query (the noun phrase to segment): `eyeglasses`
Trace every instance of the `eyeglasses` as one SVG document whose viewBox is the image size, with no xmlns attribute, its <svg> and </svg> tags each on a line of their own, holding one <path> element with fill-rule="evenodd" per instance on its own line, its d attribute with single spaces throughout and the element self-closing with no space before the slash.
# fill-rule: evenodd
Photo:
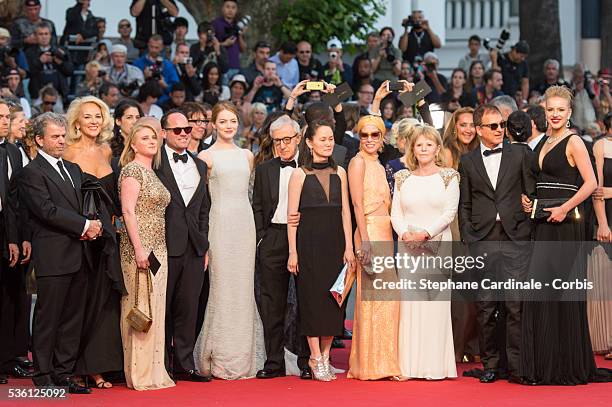
<svg viewBox="0 0 612 407">
<path fill-rule="evenodd" d="M 492 131 L 496 131 L 498 128 L 505 129 L 507 124 L 505 121 L 503 121 L 499 123 L 483 124 L 481 124 L 480 127 L 487 127 L 491 129 Z"/>
<path fill-rule="evenodd" d="M 291 141 L 294 138 L 298 136 L 297 132 L 294 136 L 290 137 L 286 137 L 278 139 L 272 139 L 273 143 L 273 144 L 277 146 L 281 144 L 281 142 L 286 145 L 288 145 Z"/>
<path fill-rule="evenodd" d="M 377 132 L 367 133 L 359 133 L 359 135 L 360 139 L 365 140 L 370 139 L 374 141 L 379 141 L 382 135 L 380 131 Z"/>
<path fill-rule="evenodd" d="M 184 131 L 186 135 L 191 133 L 193 128 L 191 127 L 176 127 L 174 128 L 165 128 L 164 130 L 168 131 L 172 131 L 175 135 L 179 135 Z"/>
<path fill-rule="evenodd" d="M 44 105 L 53 106 L 56 104 L 56 101 L 43 101 L 43 103 Z"/>
<path fill-rule="evenodd" d="M 119 28 L 131 28 L 131 25 L 129 24 L 121 24 L 120 23 Z"/>
<path fill-rule="evenodd" d="M 210 120 L 192 119 L 187 121 L 190 123 L 192 123 L 198 126 L 208 125 L 209 122 L 210 124 Z"/>
</svg>

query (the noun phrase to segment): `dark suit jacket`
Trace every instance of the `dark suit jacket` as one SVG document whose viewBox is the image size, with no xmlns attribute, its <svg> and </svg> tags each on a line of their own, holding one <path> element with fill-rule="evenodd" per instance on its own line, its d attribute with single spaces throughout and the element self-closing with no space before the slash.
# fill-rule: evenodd
<svg viewBox="0 0 612 407">
<path fill-rule="evenodd" d="M 84 244 L 80 239 L 87 219 L 82 215 L 82 197 L 81 193 L 82 171 L 78 165 L 64 160 L 65 168 L 72 179 L 75 188 L 68 187 L 62 178 L 46 159 L 39 154 L 22 171 L 19 182 L 19 194 L 29 213 L 32 230 L 32 264 L 35 269 L 37 276 L 53 276 L 70 274 L 80 270 L 84 256 Z"/>
<path fill-rule="evenodd" d="M 462 156 L 459 163 L 460 183 L 459 221 L 462 240 L 467 243 L 471 243 L 484 239 L 494 226 L 496 222 L 496 214 L 499 213 L 504 230 L 513 241 L 529 240 L 531 231 L 531 222 L 527 214 L 522 210 L 521 193 L 533 198 L 535 194 L 535 177 L 531 167 L 532 153 L 526 148 L 505 143 L 503 147 L 496 188 L 494 189 L 487 174 L 480 147 Z"/>
<path fill-rule="evenodd" d="M 190 153 L 195 162 L 200 176 L 200 181 L 190 202 L 186 206 L 183 200 L 177 183 L 172 172 L 165 149 L 162 147 L 161 165 L 155 172 L 161 181 L 171 194 L 171 201 L 166 210 L 166 243 L 169 256 L 182 256 L 188 248 L 189 241 L 199 256 L 204 256 L 209 246 L 208 236 L 210 201 L 207 185 L 207 167 L 205 163 Z"/>
<path fill-rule="evenodd" d="M 2 205 L 3 230 L 0 230 L 0 255 L 8 259 L 9 255 L 8 248 L 8 244 L 11 243 L 18 244 L 18 233 L 15 205 L 14 207 L 15 198 L 12 194 L 9 186 L 7 158 L 7 151 L 0 147 L 0 198 Z"/>
<path fill-rule="evenodd" d="M 31 230 L 29 226 L 29 217 L 26 209 L 18 192 L 18 186 L 23 166 L 23 158 L 19 149 L 16 145 L 7 142 L 5 146 L 4 146 L 8 155 L 8 158 L 11 164 L 12 174 L 10 178 L 10 194 L 13 198 L 12 204 L 15 214 L 18 218 L 17 227 L 19 235 L 18 241 L 31 241 Z"/>
<path fill-rule="evenodd" d="M 253 193 L 253 209 L 256 229 L 257 243 L 264 237 L 266 232 L 270 225 L 278 204 L 280 173 L 280 158 L 277 157 L 259 164 L 255 170 L 255 175 Z"/>
</svg>

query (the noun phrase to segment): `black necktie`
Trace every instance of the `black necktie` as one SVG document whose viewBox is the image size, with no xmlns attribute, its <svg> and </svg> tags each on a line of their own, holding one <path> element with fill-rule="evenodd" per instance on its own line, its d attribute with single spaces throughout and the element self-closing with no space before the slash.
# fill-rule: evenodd
<svg viewBox="0 0 612 407">
<path fill-rule="evenodd" d="M 487 157 L 491 155 L 500 153 L 502 152 L 502 148 L 495 148 L 497 149 L 485 150 L 483 153 L 484 157 Z"/>
<path fill-rule="evenodd" d="M 176 164 L 179 160 L 183 162 L 183 163 L 187 163 L 188 159 L 188 155 L 186 153 L 182 154 L 179 154 L 175 152 L 173 154 L 173 160 L 174 160 Z"/>
<path fill-rule="evenodd" d="M 17 140 L 16 142 L 15 140 L 15 144 L 18 148 L 23 149 L 24 149 L 23 143 L 21 141 Z"/>
<path fill-rule="evenodd" d="M 62 161 L 58 161 L 57 164 L 58 167 L 61 175 L 63 178 L 65 183 L 72 189 L 74 189 L 74 187 L 67 173 L 64 168 L 63 162 Z"/>
<path fill-rule="evenodd" d="M 288 166 L 291 167 L 296 168 L 296 165 L 295 160 L 287 161 L 283 161 L 281 160 L 280 162 L 281 168 L 284 168 Z"/>
</svg>

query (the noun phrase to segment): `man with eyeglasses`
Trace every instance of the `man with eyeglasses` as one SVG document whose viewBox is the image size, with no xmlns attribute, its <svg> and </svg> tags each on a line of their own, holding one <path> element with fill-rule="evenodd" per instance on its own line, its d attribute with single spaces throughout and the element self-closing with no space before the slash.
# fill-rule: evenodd
<svg viewBox="0 0 612 407">
<path fill-rule="evenodd" d="M 208 259 L 208 221 L 210 206 L 207 190 L 207 165 L 187 151 L 191 138 L 192 128 L 185 114 L 179 110 L 170 110 L 161 119 L 162 132 L 165 142 L 161 150 L 162 155 L 160 167 L 154 171 L 171 195 L 171 201 L 166 210 L 166 238 L 168 254 L 168 277 L 166 293 L 166 368 L 176 382 L 178 379 L 199 382 L 207 382 L 212 379 L 199 373 L 195 367 L 193 353 L 196 337 L 196 327 L 200 294 L 204 283 Z"/>
<path fill-rule="evenodd" d="M 132 29 L 130 21 L 126 19 L 121 19 L 118 24 L 118 30 L 119 38 L 114 40 L 113 44 L 118 44 L 122 45 L 126 47 L 127 62 L 131 64 L 135 60 L 140 57 L 139 56 L 140 51 L 136 48 L 132 39 L 131 38 Z"/>
<path fill-rule="evenodd" d="M 298 220 L 287 216 L 288 188 L 289 179 L 293 171 L 297 167 L 298 147 L 301 137 L 299 125 L 287 115 L 283 115 L 270 124 L 270 134 L 277 157 L 262 163 L 256 167 L 253 195 L 253 208 L 257 237 L 257 257 L 259 266 L 261 291 L 258 304 L 264 330 L 264 340 L 267 359 L 262 370 L 257 372 L 257 378 L 266 379 L 285 376 L 284 342 L 285 344 L 284 325 L 290 279 L 286 268 L 288 257 L 287 223 Z M 298 355 L 298 366 L 301 371 L 301 379 L 311 379 L 311 373 L 307 363 L 308 357 L 307 347 L 304 342 L 300 349 L 294 350 Z"/>
<path fill-rule="evenodd" d="M 182 105 L 181 110 L 188 119 L 189 126 L 193 127 L 191 134 L 191 139 L 187 148 L 190 153 L 196 155 L 201 151 L 205 149 L 205 146 L 203 141 L 207 134 L 207 128 L 209 123 L 209 119 L 207 119 L 206 112 L 203 104 L 196 102 L 186 102 Z"/>
<path fill-rule="evenodd" d="M 37 104 L 32 107 L 32 117 L 36 117 L 36 116 L 46 112 L 50 112 L 63 113 L 63 109 L 58 105 L 58 92 L 50 85 L 48 85 L 41 89 L 39 101 Z"/>
<path fill-rule="evenodd" d="M 529 257 L 522 242 L 529 242 L 531 233 L 530 219 L 523 211 L 521 203 L 522 193 L 532 199 L 535 194 L 535 177 L 530 168 L 531 160 L 529 149 L 503 142 L 506 123 L 497 107 L 490 104 L 483 104 L 476 109 L 473 116 L 476 130 L 481 142 L 481 146 L 462 156 L 459 163 L 460 185 L 459 221 L 462 240 L 467 244 L 472 256 L 486 256 L 485 267 L 477 273 L 479 279 L 489 278 L 493 281 L 500 281 L 512 278 L 520 280 L 527 266 Z M 479 382 L 491 383 L 507 372 L 510 382 L 522 383 L 519 369 L 521 346 L 521 303 L 515 298 L 495 298 L 501 294 L 482 289 L 478 292 L 477 313 L 481 358 L 484 370 Z M 505 338 L 500 342 L 497 336 L 500 331 L 505 332 Z"/>
<path fill-rule="evenodd" d="M 322 63 L 312 55 L 312 45 L 307 41 L 300 41 L 297 45 L 297 56 L 296 58 L 298 62 L 299 72 L 299 81 L 308 80 L 318 81 L 322 76 Z"/>
<path fill-rule="evenodd" d="M 374 87 L 366 82 L 360 86 L 357 92 L 357 105 L 361 108 L 359 109 L 365 110 L 369 113 L 371 110 L 372 104 L 374 97 Z"/>
</svg>

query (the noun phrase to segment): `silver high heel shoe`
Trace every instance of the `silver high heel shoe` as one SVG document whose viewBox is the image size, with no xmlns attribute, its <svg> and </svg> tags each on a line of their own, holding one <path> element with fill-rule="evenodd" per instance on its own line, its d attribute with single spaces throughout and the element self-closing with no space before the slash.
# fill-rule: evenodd
<svg viewBox="0 0 612 407">
<path fill-rule="evenodd" d="M 329 354 L 322 354 L 323 362 L 325 366 L 326 370 L 328 374 L 332 380 L 336 380 L 337 378 L 330 363 L 330 361 Z"/>
<path fill-rule="evenodd" d="M 309 357 L 309 365 L 313 374 L 313 379 L 320 381 L 325 381 L 327 382 L 333 380 L 329 374 L 323 359 L 323 356 L 317 358 Z"/>
</svg>

